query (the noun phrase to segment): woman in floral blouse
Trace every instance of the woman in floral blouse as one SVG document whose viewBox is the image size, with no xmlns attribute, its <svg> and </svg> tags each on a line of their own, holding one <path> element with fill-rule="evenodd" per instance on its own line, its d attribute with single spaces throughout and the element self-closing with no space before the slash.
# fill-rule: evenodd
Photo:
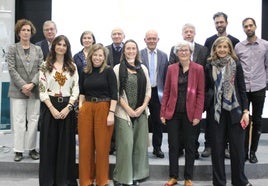
<svg viewBox="0 0 268 186">
<path fill-rule="evenodd" d="M 39 179 L 40 186 L 66 185 L 70 186 L 73 185 L 77 185 L 75 174 L 75 129 L 74 120 L 75 114 L 73 110 L 73 104 L 77 99 L 79 94 L 78 81 L 78 75 L 77 68 L 72 59 L 70 44 L 66 36 L 60 35 L 53 40 L 51 50 L 46 62 L 41 67 L 39 79 L 39 84 L 40 98 L 44 105 L 41 113 L 43 118 L 41 122 L 40 135 L 40 156 Z"/>
</svg>

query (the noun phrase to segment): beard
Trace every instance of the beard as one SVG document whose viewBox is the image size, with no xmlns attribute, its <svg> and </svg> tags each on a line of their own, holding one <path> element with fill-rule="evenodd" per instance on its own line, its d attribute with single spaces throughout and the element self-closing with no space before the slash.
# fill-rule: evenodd
<svg viewBox="0 0 268 186">
<path fill-rule="evenodd" d="M 252 32 L 246 32 L 247 37 L 250 38 L 254 36 L 255 36 L 255 32 L 254 31 Z"/>
<path fill-rule="evenodd" d="M 226 27 L 219 27 L 215 30 L 217 30 L 219 34 L 223 34 L 226 30 Z"/>
</svg>

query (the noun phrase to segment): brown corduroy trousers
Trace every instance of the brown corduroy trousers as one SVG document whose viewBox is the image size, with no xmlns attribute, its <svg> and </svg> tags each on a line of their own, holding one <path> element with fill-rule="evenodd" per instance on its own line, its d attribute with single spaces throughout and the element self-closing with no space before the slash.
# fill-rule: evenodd
<svg viewBox="0 0 268 186">
<path fill-rule="evenodd" d="M 103 186 L 109 182 L 109 153 L 111 138 L 114 126 L 107 126 L 107 118 L 109 110 L 110 102 L 90 102 L 86 101 L 80 109 L 78 116 L 78 125 L 79 147 L 79 178 L 80 186 L 87 186 L 93 184 L 95 179 L 97 186 Z"/>
</svg>

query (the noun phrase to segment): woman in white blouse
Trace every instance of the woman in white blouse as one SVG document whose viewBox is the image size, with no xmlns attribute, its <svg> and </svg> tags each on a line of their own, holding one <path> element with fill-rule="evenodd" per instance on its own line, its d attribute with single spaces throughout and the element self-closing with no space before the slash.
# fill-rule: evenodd
<svg viewBox="0 0 268 186">
<path fill-rule="evenodd" d="M 75 114 L 73 108 L 73 104 L 77 99 L 79 94 L 78 81 L 78 75 L 77 68 L 72 59 L 70 44 L 66 36 L 60 35 L 55 38 L 52 43 L 51 51 L 45 63 L 41 67 L 39 79 L 39 84 L 40 98 L 44 105 L 41 113 L 43 118 L 41 122 L 40 133 L 40 156 L 39 179 L 40 186 L 67 185 L 77 185 L 75 174 L 75 127 L 74 122 Z"/>
</svg>

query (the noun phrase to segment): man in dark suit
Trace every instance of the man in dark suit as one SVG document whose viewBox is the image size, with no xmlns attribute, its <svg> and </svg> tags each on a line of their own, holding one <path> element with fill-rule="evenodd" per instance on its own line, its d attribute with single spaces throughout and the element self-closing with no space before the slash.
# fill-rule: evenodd
<svg viewBox="0 0 268 186">
<path fill-rule="evenodd" d="M 107 47 L 109 51 L 109 52 L 107 60 L 107 64 L 113 67 L 117 64 L 121 63 L 120 62 L 120 58 L 122 53 L 122 49 L 124 45 L 123 41 L 125 37 L 125 35 L 122 29 L 118 27 L 117 27 L 112 30 L 111 36 L 113 43 L 105 47 Z"/>
<path fill-rule="evenodd" d="M 49 20 L 48 20 L 44 22 L 43 27 L 43 32 L 45 39 L 40 41 L 35 44 L 39 46 L 40 46 L 42 50 L 44 58 L 45 61 L 46 59 L 46 58 L 50 50 L 51 44 L 56 35 L 57 31 L 56 25 L 53 21 Z"/>
<path fill-rule="evenodd" d="M 113 42 L 113 43 L 105 47 L 109 50 L 109 53 L 107 59 L 107 64 L 111 66 L 112 67 L 116 66 L 115 65 L 120 63 L 120 58 L 122 53 L 122 49 L 124 45 L 123 41 L 125 37 L 124 31 L 121 28 L 117 27 L 113 29 L 111 33 L 111 38 Z M 114 130 L 111 141 L 110 151 L 109 154 L 112 155 L 113 155 L 116 150 L 115 143 L 115 130 Z"/>
<path fill-rule="evenodd" d="M 159 40 L 158 33 L 154 30 L 150 30 L 146 32 L 144 40 L 147 46 L 147 47 L 141 50 L 140 53 L 141 59 L 144 65 L 148 68 L 149 72 L 150 80 L 151 80 L 152 92 L 151 99 L 149 103 L 150 117 L 152 124 L 152 135 L 153 133 L 152 139 L 153 149 L 154 147 L 153 154 L 157 157 L 164 158 L 164 154 L 161 149 L 162 141 L 163 124 L 160 119 L 160 110 L 162 97 L 167 67 L 168 65 L 168 59 L 167 54 L 157 48 L 157 44 Z"/>
<path fill-rule="evenodd" d="M 182 28 L 182 36 L 184 40 L 190 42 L 193 46 L 194 50 L 191 56 L 191 61 L 193 61 L 205 67 L 206 63 L 207 52 L 207 48 L 193 41 L 196 33 L 195 26 L 191 24 L 187 23 Z M 179 59 L 175 53 L 174 52 L 174 45 L 171 49 L 170 53 L 169 62 L 170 64 L 175 63 L 179 61 Z M 199 157 L 199 151 L 198 153 L 199 144 L 198 140 L 200 133 L 200 125 L 199 123 L 196 135 L 196 147 L 195 158 L 198 159 Z M 183 149 L 180 149 L 180 153 L 182 156 L 183 152 Z"/>
</svg>

